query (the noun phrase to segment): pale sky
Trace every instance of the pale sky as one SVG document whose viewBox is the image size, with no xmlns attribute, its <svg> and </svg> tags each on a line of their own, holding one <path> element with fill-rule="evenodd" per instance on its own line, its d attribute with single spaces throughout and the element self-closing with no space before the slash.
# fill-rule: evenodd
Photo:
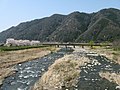
<svg viewBox="0 0 120 90">
<path fill-rule="evenodd" d="M 95 12 L 101 10 L 99 9 L 110 8 L 115 8 L 120 9 L 120 0 L 0 0 L 0 32 L 9 28 L 12 26 L 15 26 L 22 22 L 28 21 L 36 19 L 39 19 L 44 17 L 49 16 L 56 13 L 61 14 L 68 14 L 72 12 L 77 11 L 89 13 Z"/>
</svg>

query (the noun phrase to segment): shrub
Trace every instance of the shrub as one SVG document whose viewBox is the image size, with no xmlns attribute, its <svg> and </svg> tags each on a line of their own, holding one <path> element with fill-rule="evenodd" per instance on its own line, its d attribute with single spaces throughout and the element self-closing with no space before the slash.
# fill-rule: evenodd
<svg viewBox="0 0 120 90">
<path fill-rule="evenodd" d="M 113 41 L 113 49 L 117 51 L 120 50 L 120 39 Z"/>
</svg>

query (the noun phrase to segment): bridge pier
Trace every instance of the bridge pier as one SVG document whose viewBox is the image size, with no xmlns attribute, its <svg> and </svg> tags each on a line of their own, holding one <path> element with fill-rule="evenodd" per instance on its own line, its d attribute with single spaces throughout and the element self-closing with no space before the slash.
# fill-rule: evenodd
<svg viewBox="0 0 120 90">
<path fill-rule="evenodd" d="M 65 45 L 65 48 L 67 48 L 67 45 Z"/>
<path fill-rule="evenodd" d="M 75 48 L 75 45 L 73 45 L 73 48 Z"/>
<path fill-rule="evenodd" d="M 84 48 L 83 44 L 82 47 L 83 48 Z"/>
<path fill-rule="evenodd" d="M 59 48 L 59 45 L 56 46 Z"/>
<path fill-rule="evenodd" d="M 93 45 L 89 46 L 92 48 L 90 49 L 93 49 Z"/>
</svg>

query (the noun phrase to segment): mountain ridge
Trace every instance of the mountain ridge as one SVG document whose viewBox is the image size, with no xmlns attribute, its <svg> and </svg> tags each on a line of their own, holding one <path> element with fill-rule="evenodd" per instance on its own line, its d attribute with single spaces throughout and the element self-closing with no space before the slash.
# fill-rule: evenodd
<svg viewBox="0 0 120 90">
<path fill-rule="evenodd" d="M 12 26 L 12 27 L 0 33 L 0 42 L 5 42 L 7 38 L 22 39 L 34 40 L 38 40 L 42 42 L 50 41 L 53 42 L 88 42 L 92 40 L 93 41 L 98 42 L 109 41 L 111 42 L 117 39 L 120 39 L 120 10 L 118 9 L 111 8 L 107 9 L 103 9 L 97 12 L 88 14 L 89 13 L 80 12 L 76 11 L 69 14 L 68 15 L 54 14 L 52 16 L 39 19 L 36 19 L 31 21 L 23 22 L 16 26 Z"/>
</svg>

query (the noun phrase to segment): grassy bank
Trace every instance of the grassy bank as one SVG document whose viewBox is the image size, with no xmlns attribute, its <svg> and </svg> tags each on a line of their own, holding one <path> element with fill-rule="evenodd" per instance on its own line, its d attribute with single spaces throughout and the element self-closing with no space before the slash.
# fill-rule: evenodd
<svg viewBox="0 0 120 90">
<path fill-rule="evenodd" d="M 117 83 L 120 87 L 120 74 L 118 73 L 119 74 L 107 72 L 100 72 L 99 75 L 103 78 L 105 78 L 111 82 Z"/>
<path fill-rule="evenodd" d="M 120 64 L 120 51 L 117 47 L 117 49 L 112 47 L 98 47 L 94 46 L 91 50 L 91 48 L 88 49 L 91 51 L 97 52 L 97 53 L 106 57 L 112 61 L 116 62 L 116 63 Z"/>
<path fill-rule="evenodd" d="M 48 54 L 52 52 L 57 50 L 56 48 L 52 47 L 40 47 L 42 46 L 38 47 L 34 47 L 35 46 L 31 47 L 2 47 L 1 51 L 0 52 L 0 84 L 2 84 L 2 82 L 4 79 L 6 77 L 10 75 L 14 72 L 14 70 L 12 66 L 16 64 L 28 61 L 33 60 L 37 58 L 43 57 L 43 56 Z"/>
<path fill-rule="evenodd" d="M 80 76 L 80 66 L 84 66 L 88 61 L 89 63 L 89 59 L 84 57 L 79 56 L 76 54 L 77 55 L 70 54 L 72 55 L 68 55 L 62 58 L 57 60 L 56 62 L 55 60 L 55 63 L 51 65 L 46 73 L 44 73 L 40 80 L 36 83 L 32 89 L 33 90 L 62 90 L 66 89 L 64 90 L 70 90 L 68 89 L 72 90 L 73 86 L 74 88 L 78 82 L 79 74 Z"/>
<path fill-rule="evenodd" d="M 109 60 L 118 64 L 120 64 L 120 49 L 117 47 L 106 47 L 94 46 L 93 48 L 87 47 L 88 50 L 92 52 L 95 52 L 108 58 Z M 101 71 L 100 73 L 99 71 L 99 75 L 103 78 L 107 79 L 108 81 L 113 82 L 119 85 L 120 87 L 120 73 L 111 72 L 107 71 L 105 72 Z"/>
<path fill-rule="evenodd" d="M 49 46 L 45 46 L 39 45 L 41 46 L 9 46 L 11 47 L 5 46 L 0 46 L 0 51 L 10 51 L 21 50 L 34 48 L 40 48 L 47 47 Z"/>
</svg>

